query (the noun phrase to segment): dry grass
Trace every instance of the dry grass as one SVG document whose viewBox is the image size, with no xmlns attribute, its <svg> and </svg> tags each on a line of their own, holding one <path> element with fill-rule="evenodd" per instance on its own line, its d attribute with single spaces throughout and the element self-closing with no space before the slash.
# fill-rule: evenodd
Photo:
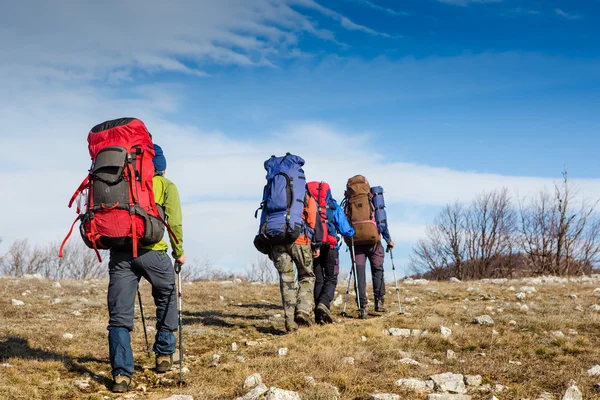
<svg viewBox="0 0 600 400">
<path fill-rule="evenodd" d="M 508 389 L 497 396 L 502 399 L 533 399 L 544 390 L 561 396 L 571 380 L 575 380 L 587 399 L 598 396 L 594 391 L 595 379 L 587 376 L 586 370 L 600 362 L 600 314 L 587 309 L 597 301 L 591 284 L 580 284 L 536 286 L 538 292 L 527 296 L 528 312 L 520 311 L 514 292 L 506 290 L 511 283 L 518 289 L 523 283 L 514 281 L 506 285 L 432 283 L 426 286 L 403 286 L 402 297 L 418 297 L 416 302 L 405 304 L 407 313 L 401 316 L 394 312 L 364 321 L 348 318 L 329 326 L 314 326 L 290 335 L 283 335 L 283 320 L 274 316 L 282 313 L 277 285 L 199 283 L 184 285 L 184 340 L 190 373 L 186 375 L 187 387 L 181 389 L 168 382 L 159 382 L 152 370 L 143 368 L 154 365 L 143 352 L 144 342 L 138 311 L 135 330 L 132 336 L 137 370 L 135 382 L 146 386 L 147 393 L 140 389 L 125 397 L 112 394 L 107 388 L 110 375 L 106 334 L 107 313 L 105 305 L 106 281 L 62 282 L 62 289 L 53 288 L 48 281 L 0 279 L 0 363 L 9 363 L 12 367 L 0 367 L 0 399 L 112 399 L 119 398 L 160 399 L 176 393 L 191 394 L 200 399 L 231 399 L 244 394 L 241 385 L 248 375 L 259 371 L 267 385 L 298 391 L 304 399 L 333 399 L 329 385 L 337 386 L 343 399 L 367 399 L 372 393 L 398 393 L 405 399 L 425 399 L 424 395 L 402 391 L 393 384 L 400 378 L 427 378 L 434 373 L 449 372 L 482 375 L 485 383 L 506 385 Z M 398 338 L 384 335 L 382 331 L 391 327 L 430 330 L 426 337 Z M 473 316 L 488 314 L 496 320 L 493 327 L 472 325 Z M 151 316 L 154 311 L 148 283 L 142 289 L 146 314 Z M 83 378 L 86 373 L 93 377 L 91 389 L 83 390 L 76 388 L 73 381 Z M 418 366 L 399 365 L 395 362 L 406 356 L 405 351 L 422 364 Z M 454 334 L 448 341 L 439 335 L 440 324 L 451 328 Z M 305 376 L 313 376 L 319 384 L 314 388 L 306 385 Z M 287 347 L 290 354 L 281 358 L 275 353 L 279 347 Z M 457 352 L 457 360 L 445 360 L 448 348 Z M 473 399 L 489 399 L 491 394 L 473 392 Z M 12 298 L 25 301 L 25 307 L 11 306 Z M 355 357 L 354 366 L 342 363 L 343 357 Z M 549 332 L 559 330 L 565 334 L 565 338 L 554 338 Z M 212 365 L 213 353 L 222 355 L 219 365 Z M 259 347 L 245 346 L 247 340 L 260 340 Z M 73 340 L 62 339 L 66 332 L 74 334 Z M 233 342 L 241 346 L 237 352 L 230 351 Z M 572 293 L 579 295 L 576 301 L 567 296 Z M 60 304 L 51 304 L 55 298 L 63 299 Z M 480 290 L 467 292 L 469 285 Z M 516 327 L 508 325 L 511 320 L 518 322 Z M 569 330 L 576 330 L 578 335 L 569 335 Z M 580 304 L 585 312 L 575 311 Z"/>
</svg>

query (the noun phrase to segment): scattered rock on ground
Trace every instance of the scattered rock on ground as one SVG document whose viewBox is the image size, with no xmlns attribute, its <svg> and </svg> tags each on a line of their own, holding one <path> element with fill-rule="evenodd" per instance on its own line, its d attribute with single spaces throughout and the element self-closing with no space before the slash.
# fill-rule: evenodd
<svg viewBox="0 0 600 400">
<path fill-rule="evenodd" d="M 402 337 L 410 337 L 411 335 L 411 331 L 412 330 L 408 329 L 390 328 L 388 331 L 391 336 Z"/>
<path fill-rule="evenodd" d="M 174 395 L 173 396 L 166 398 L 161 399 L 163 400 L 194 400 L 193 396 L 189 395 Z"/>
<path fill-rule="evenodd" d="M 449 282 L 452 283 L 458 283 L 462 282 L 458 279 L 459 278 L 453 277 L 449 279 Z"/>
<path fill-rule="evenodd" d="M 570 293 L 569 298 L 573 300 L 577 300 L 578 296 L 575 294 L 571 294 Z"/>
<path fill-rule="evenodd" d="M 289 351 L 288 348 L 279 348 L 277 353 L 278 353 L 279 356 L 283 356 L 282 357 L 287 355 Z"/>
<path fill-rule="evenodd" d="M 528 312 L 529 311 L 529 307 L 527 305 L 523 305 L 520 307 L 520 311 L 524 312 Z"/>
<path fill-rule="evenodd" d="M 371 400 L 400 400 L 400 396 L 395 394 L 374 394 L 368 399 Z"/>
<path fill-rule="evenodd" d="M 469 375 L 465 376 L 465 383 L 467 386 L 474 387 L 478 387 L 482 384 L 483 380 L 482 376 L 478 375 Z"/>
<path fill-rule="evenodd" d="M 446 354 L 446 358 L 449 359 L 456 359 L 456 353 L 452 350 L 448 349 L 450 350 L 447 350 Z"/>
<path fill-rule="evenodd" d="M 404 358 L 400 360 L 399 359 L 398 364 L 417 366 L 420 366 L 420 363 L 410 358 Z"/>
<path fill-rule="evenodd" d="M 524 286 L 520 288 L 521 293 L 522 292 L 531 293 L 535 293 L 537 292 L 535 288 L 536 287 L 530 286 Z"/>
<path fill-rule="evenodd" d="M 265 400 L 301 400 L 300 396 L 296 392 L 288 391 L 272 387 L 265 396 Z"/>
<path fill-rule="evenodd" d="M 74 337 L 74 335 L 70 333 L 66 333 L 62 335 L 63 339 L 68 340 L 72 340 Z"/>
<path fill-rule="evenodd" d="M 236 352 L 240 349 L 239 348 L 238 344 L 234 342 L 234 343 L 231 344 L 231 351 Z"/>
<path fill-rule="evenodd" d="M 554 331 L 550 332 L 550 335 L 556 338 L 564 338 L 565 336 L 563 332 L 561 331 Z"/>
<path fill-rule="evenodd" d="M 581 392 L 577 386 L 573 385 L 571 385 L 566 391 L 562 399 L 563 400 L 583 400 L 582 392 Z"/>
<path fill-rule="evenodd" d="M 260 384 L 247 393 L 246 395 L 240 398 L 237 399 L 239 400 L 256 400 L 261 399 L 263 395 L 269 391 L 269 390 L 264 383 L 260 383 Z"/>
<path fill-rule="evenodd" d="M 483 325 L 493 325 L 494 323 L 493 319 L 489 316 L 487 315 L 483 315 L 475 318 L 473 322 L 476 324 Z"/>
<path fill-rule="evenodd" d="M 510 322 L 509 320 L 509 325 L 512 326 L 517 326 L 517 322 L 513 320 L 511 320 Z"/>
<path fill-rule="evenodd" d="M 368 340 L 367 337 L 363 336 L 362 335 L 361 340 L 362 342 L 366 342 Z"/>
<path fill-rule="evenodd" d="M 418 393 L 431 393 L 434 388 L 434 382 L 430 380 L 429 381 L 425 381 L 413 378 L 407 379 L 401 379 L 396 382 L 395 385 Z"/>
<path fill-rule="evenodd" d="M 429 394 L 427 398 L 427 400 L 471 400 L 471 396 L 462 394 Z"/>
<path fill-rule="evenodd" d="M 62 303 L 62 299 L 58 298 L 57 298 L 53 300 L 52 304 L 56 305 Z"/>
<path fill-rule="evenodd" d="M 538 400 L 555 400 L 555 398 L 551 393 L 547 392 L 543 392 L 535 399 Z"/>
<path fill-rule="evenodd" d="M 522 301 L 526 299 L 526 293 L 522 292 L 520 292 L 516 294 L 516 297 L 517 299 Z"/>
<path fill-rule="evenodd" d="M 259 342 L 255 341 L 247 341 L 246 344 L 246 346 L 250 347 L 254 347 L 259 345 Z"/>
<path fill-rule="evenodd" d="M 314 377 L 310 376 L 306 376 L 304 379 L 307 386 L 312 387 L 316 387 L 316 381 Z"/>
<path fill-rule="evenodd" d="M 11 304 L 12 302 L 12 306 L 23 306 L 26 304 L 23 301 L 15 299 L 12 299 Z"/>
<path fill-rule="evenodd" d="M 466 392 L 464 381 L 464 376 L 460 374 L 456 374 L 448 372 L 447 373 L 439 374 L 431 376 L 430 378 L 435 384 L 435 390 L 442 392 L 448 392 L 461 394 Z"/>
<path fill-rule="evenodd" d="M 0 367 L 5 368 L 12 368 L 12 365 L 8 363 L 2 363 L 4 364 L 0 364 Z"/>
<path fill-rule="evenodd" d="M 61 282 L 53 282 L 52 285 L 53 288 L 62 288 L 61 284 L 59 283 Z"/>
<path fill-rule="evenodd" d="M 444 326 L 441 326 L 440 329 L 441 335 L 442 337 L 447 339 L 448 338 L 452 335 L 452 330 Z"/>
<path fill-rule="evenodd" d="M 246 390 L 250 390 L 258 386 L 262 383 L 263 383 L 261 375 L 257 373 L 255 373 L 246 378 L 246 379 L 243 384 L 243 389 Z"/>
<path fill-rule="evenodd" d="M 86 378 L 84 379 L 76 380 L 74 383 L 75 386 L 81 390 L 85 390 L 90 388 L 90 378 Z"/>
<path fill-rule="evenodd" d="M 333 305 L 337 307 L 339 307 L 343 305 L 343 299 L 342 295 L 338 295 L 336 299 L 333 301 Z"/>
<path fill-rule="evenodd" d="M 588 375 L 593 377 L 598 376 L 600 376 L 600 365 L 596 365 L 587 371 Z"/>
<path fill-rule="evenodd" d="M 600 312 L 600 305 L 594 304 L 591 307 L 590 305 L 590 310 L 597 312 Z"/>
<path fill-rule="evenodd" d="M 349 365 L 353 365 L 355 364 L 355 360 L 354 357 L 346 357 L 342 359 L 342 361 L 343 363 Z"/>
</svg>

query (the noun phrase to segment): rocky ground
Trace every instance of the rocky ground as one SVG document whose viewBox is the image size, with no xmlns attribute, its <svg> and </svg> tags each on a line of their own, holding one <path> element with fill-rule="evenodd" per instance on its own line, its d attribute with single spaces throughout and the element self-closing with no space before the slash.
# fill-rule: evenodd
<svg viewBox="0 0 600 400">
<path fill-rule="evenodd" d="M 22 279 L 0 278 L 0 399 L 238 399 L 427 399 L 431 400 L 528 399 L 587 399 L 600 398 L 595 386 L 600 380 L 600 276 L 573 279 L 539 278 L 515 281 L 495 280 L 472 282 L 451 282 L 403 281 L 401 287 L 404 315 L 397 314 L 397 303 L 389 302 L 390 313 L 371 316 L 365 321 L 355 319 L 355 306 L 351 303 L 348 318 L 341 317 L 341 296 L 333 308 L 338 322 L 329 326 L 315 326 L 284 336 L 278 286 L 252 284 L 240 281 L 191 283 L 184 285 L 184 340 L 186 355 L 184 365 L 185 387 L 177 387 L 179 369 L 159 377 L 152 369 L 154 361 L 147 356 L 137 307 L 133 346 L 136 357 L 136 391 L 118 397 L 109 391 L 110 369 L 106 339 L 106 281 L 46 281 L 30 276 Z M 154 332 L 153 306 L 148 283 L 141 286 L 151 337 Z M 340 294 L 346 289 L 341 281 Z M 389 301 L 396 296 L 390 291 Z"/>
</svg>

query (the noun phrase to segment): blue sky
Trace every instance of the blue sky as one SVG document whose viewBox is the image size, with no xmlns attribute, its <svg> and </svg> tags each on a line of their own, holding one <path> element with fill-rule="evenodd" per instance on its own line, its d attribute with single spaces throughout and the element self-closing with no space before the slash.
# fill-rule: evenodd
<svg viewBox="0 0 600 400">
<path fill-rule="evenodd" d="M 50 5 L 29 1 L 0 5 L 0 102 L 0 147 L 27 150 L 32 157 L 25 160 L 18 151 L 5 154 L 0 161 L 2 179 L 16 189 L 0 201 L 3 208 L 13 210 L 0 229 L 1 253 L 14 238 L 28 237 L 36 244 L 61 239 L 73 215 L 64 205 L 89 167 L 85 138 L 90 128 L 100 122 L 126 115 L 142 118 L 168 155 L 169 177 L 179 185 L 185 207 L 187 241 L 190 258 L 209 258 L 221 267 L 240 271 L 257 257 L 251 240 L 258 223 L 252 218 L 264 184 L 263 160 L 272 154 L 293 151 L 306 158 L 308 179 L 329 180 L 339 198 L 346 178 L 360 172 L 386 188 L 401 272 L 405 272 L 410 249 L 441 206 L 456 199 L 467 202 L 478 192 L 504 186 L 521 195 L 551 184 L 566 165 L 585 197 L 600 198 L 600 180 L 597 175 L 600 119 L 599 3 L 595 1 L 439 0 L 392 1 L 388 0 L 233 0 L 159 3 L 135 0 L 125 3 L 113 0 L 91 5 L 73 0 Z M 40 190 L 45 193 L 47 212 L 36 203 Z M 40 13 L 32 15 L 28 9 L 35 5 Z M 136 12 L 135 20 L 123 17 Z"/>
</svg>

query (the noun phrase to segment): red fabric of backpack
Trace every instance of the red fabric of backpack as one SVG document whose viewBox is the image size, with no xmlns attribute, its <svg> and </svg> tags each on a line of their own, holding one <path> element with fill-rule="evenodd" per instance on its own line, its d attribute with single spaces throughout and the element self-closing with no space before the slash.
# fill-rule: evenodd
<svg viewBox="0 0 600 400">
<path fill-rule="evenodd" d="M 155 172 L 153 163 L 154 151 L 151 135 L 142 121 L 134 118 L 122 118 L 104 122 L 92 128 L 88 135 L 88 147 L 92 162 L 89 173 L 72 197 L 69 203 L 70 209 L 77 198 L 81 195 L 85 203 L 77 206 L 77 217 L 61 246 L 58 256 L 62 257 L 64 245 L 71 234 L 75 223 L 80 220 L 80 233 L 86 245 L 95 250 L 100 261 L 99 249 L 131 249 L 136 258 L 138 245 L 151 245 L 163 239 L 165 226 L 164 213 L 155 203 L 152 180 Z"/>
<path fill-rule="evenodd" d="M 330 185 L 325 182 L 319 182 L 316 181 L 307 183 L 307 188 L 309 193 L 317 202 L 320 215 L 323 227 L 324 237 L 324 242 L 334 247 L 337 243 L 337 237 L 335 236 L 335 232 L 329 232 L 328 226 L 330 221 L 328 221 L 327 214 L 328 205 L 327 196 L 330 191 Z"/>
</svg>

